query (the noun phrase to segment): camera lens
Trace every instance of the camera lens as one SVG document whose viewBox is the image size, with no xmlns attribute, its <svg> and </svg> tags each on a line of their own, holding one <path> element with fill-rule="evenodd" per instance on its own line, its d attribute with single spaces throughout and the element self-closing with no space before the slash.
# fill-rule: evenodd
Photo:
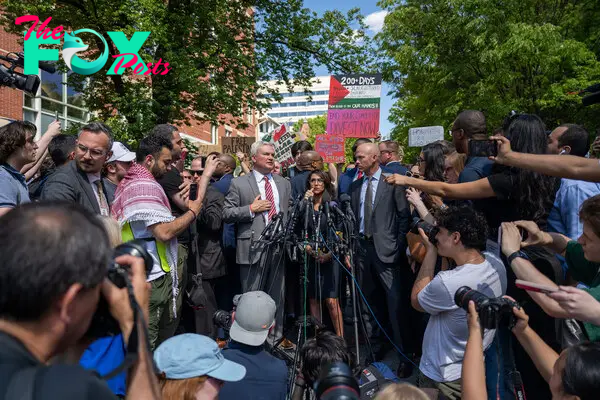
<svg viewBox="0 0 600 400">
<path fill-rule="evenodd" d="M 487 296 L 467 286 L 463 286 L 458 289 L 455 293 L 454 299 L 457 306 L 462 308 L 468 312 L 468 305 L 470 300 L 473 300 L 478 311 L 489 299 Z"/>
<path fill-rule="evenodd" d="M 316 393 L 317 399 L 324 400 L 359 400 L 360 389 L 356 380 L 353 376 L 349 367 L 345 364 L 340 362 L 336 362 L 327 365 L 323 367 L 319 380 L 316 384 Z"/>
</svg>

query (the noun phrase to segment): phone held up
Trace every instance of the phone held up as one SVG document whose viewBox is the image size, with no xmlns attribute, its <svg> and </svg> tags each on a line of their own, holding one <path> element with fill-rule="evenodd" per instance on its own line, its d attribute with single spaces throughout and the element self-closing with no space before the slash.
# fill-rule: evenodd
<svg viewBox="0 0 600 400">
<path fill-rule="evenodd" d="M 198 185 L 197 183 L 193 183 L 191 184 L 190 185 L 189 196 L 189 200 L 194 201 L 197 199 L 198 193 Z"/>
<path fill-rule="evenodd" d="M 468 151 L 470 157 L 484 157 L 497 156 L 497 145 L 496 141 L 492 140 L 470 140 L 468 144 Z"/>
<path fill-rule="evenodd" d="M 532 282 L 525 281 L 517 279 L 515 282 L 516 287 L 524 290 L 529 291 L 548 294 L 554 292 L 558 291 L 558 288 L 547 285 L 539 284 Z"/>
</svg>

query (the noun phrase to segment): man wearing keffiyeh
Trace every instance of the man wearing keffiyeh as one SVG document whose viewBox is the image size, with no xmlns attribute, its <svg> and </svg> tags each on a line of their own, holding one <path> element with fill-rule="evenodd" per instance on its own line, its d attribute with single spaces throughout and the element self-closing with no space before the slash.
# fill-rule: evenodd
<svg viewBox="0 0 600 400">
<path fill-rule="evenodd" d="M 171 155 L 172 145 L 171 141 L 160 136 L 150 135 L 141 140 L 136 155 L 136 162 L 129 170 L 127 174 L 116 189 L 112 210 L 112 215 L 119 223 L 122 229 L 123 240 L 142 239 L 146 241 L 146 246 L 155 262 L 147 280 L 151 283 L 151 294 L 149 310 L 149 339 L 153 350 L 170 335 L 164 329 L 179 313 L 175 302 L 178 292 L 177 259 L 177 236 L 195 220 L 201 209 L 204 196 L 216 163 L 209 163 L 198 186 L 198 195 L 195 201 L 187 200 L 188 210 L 176 219 L 172 214 L 169 203 L 165 193 L 157 180 L 171 168 Z"/>
</svg>

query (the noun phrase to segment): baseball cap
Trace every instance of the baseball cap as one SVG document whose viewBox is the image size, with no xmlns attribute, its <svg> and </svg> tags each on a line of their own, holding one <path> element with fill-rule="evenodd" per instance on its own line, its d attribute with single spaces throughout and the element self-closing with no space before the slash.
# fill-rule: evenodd
<svg viewBox="0 0 600 400">
<path fill-rule="evenodd" d="M 128 149 L 123 143 L 119 142 L 114 142 L 111 149 L 112 155 L 107 162 L 108 163 L 112 162 L 117 161 L 129 162 L 135 160 L 136 154 Z"/>
<path fill-rule="evenodd" d="M 266 341 L 270 328 L 274 325 L 276 306 L 274 301 L 267 293 L 260 291 L 253 291 L 242 294 L 238 302 L 233 323 L 230 329 L 230 338 L 237 342 L 253 346 L 260 346 Z"/>
<path fill-rule="evenodd" d="M 154 353 L 154 360 L 159 371 L 165 374 L 167 379 L 184 379 L 202 376 L 206 375 L 222 381 L 231 382 L 239 381 L 244 378 L 246 371 L 245 367 L 237 363 L 225 359 L 217 343 L 208 337 L 202 335 L 189 333 L 175 336 L 168 339 L 158 346 Z"/>
</svg>

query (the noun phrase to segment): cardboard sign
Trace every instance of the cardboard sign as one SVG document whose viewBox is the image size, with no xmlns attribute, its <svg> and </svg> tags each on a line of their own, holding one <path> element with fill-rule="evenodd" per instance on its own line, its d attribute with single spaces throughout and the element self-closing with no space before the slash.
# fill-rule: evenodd
<svg viewBox="0 0 600 400">
<path fill-rule="evenodd" d="M 255 141 L 255 137 L 222 137 L 222 149 L 224 154 L 235 154 L 238 152 L 242 152 L 247 155 L 250 155 L 250 147 Z"/>
<path fill-rule="evenodd" d="M 291 153 L 291 147 L 295 142 L 295 135 L 293 132 L 289 132 L 284 125 L 282 125 L 274 130 L 271 136 L 274 144 L 275 150 L 275 157 L 277 161 L 281 163 L 282 168 L 286 168 L 295 163 Z"/>
<path fill-rule="evenodd" d="M 409 128 L 409 147 L 421 147 L 433 142 L 444 139 L 444 130 L 442 126 L 430 126 L 432 127 L 427 127 Z"/>
<path fill-rule="evenodd" d="M 331 75 L 328 108 L 327 133 L 335 136 L 372 138 L 377 137 L 379 130 L 381 86 L 381 74 L 353 74 L 349 75 Z"/>
<path fill-rule="evenodd" d="M 345 163 L 345 138 L 341 136 L 334 136 L 321 134 L 316 136 L 315 149 L 323 158 L 324 162 L 329 163 L 329 162 L 336 163 Z"/>
<path fill-rule="evenodd" d="M 197 156 L 206 156 L 211 153 L 213 152 L 217 152 L 221 153 L 221 146 L 219 145 L 211 145 L 198 143 L 194 143 L 194 144 L 197 148 L 198 149 L 196 153 Z"/>
</svg>

